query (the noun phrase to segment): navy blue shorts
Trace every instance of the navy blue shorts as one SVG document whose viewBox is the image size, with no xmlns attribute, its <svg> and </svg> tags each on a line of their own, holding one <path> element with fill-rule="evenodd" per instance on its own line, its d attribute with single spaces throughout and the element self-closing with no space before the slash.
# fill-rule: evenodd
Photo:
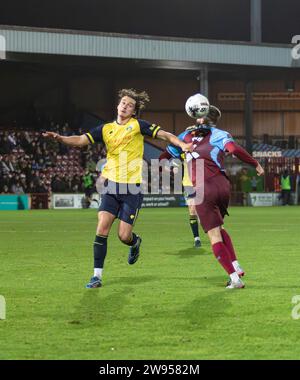
<svg viewBox="0 0 300 380">
<path fill-rule="evenodd" d="M 114 215 L 119 219 L 129 224 L 134 225 L 138 215 L 140 209 L 142 205 L 143 195 L 141 191 L 133 194 L 129 191 L 125 194 L 123 193 L 127 191 L 120 191 L 119 184 L 114 183 L 115 187 L 111 188 L 107 188 L 103 195 L 101 197 L 99 211 L 106 211 Z"/>
<path fill-rule="evenodd" d="M 196 192 L 194 188 L 192 187 L 194 186 L 184 186 L 184 195 L 186 202 L 190 199 L 192 199 L 196 197 Z"/>
</svg>

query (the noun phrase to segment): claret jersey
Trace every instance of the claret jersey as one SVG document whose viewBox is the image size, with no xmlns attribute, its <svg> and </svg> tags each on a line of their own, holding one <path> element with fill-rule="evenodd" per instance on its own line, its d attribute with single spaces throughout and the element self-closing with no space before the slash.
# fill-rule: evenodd
<svg viewBox="0 0 300 380">
<path fill-rule="evenodd" d="M 187 153 L 185 158 L 189 166 L 192 165 L 192 170 L 189 170 L 190 176 L 193 183 L 194 184 L 196 176 L 195 169 L 195 159 L 204 159 L 204 178 L 207 179 L 213 176 L 221 173 L 225 173 L 224 163 L 225 153 L 225 145 L 230 142 L 234 141 L 230 134 L 227 132 L 211 126 L 210 132 L 205 136 L 197 136 L 196 132 L 185 131 L 182 140 L 187 143 L 193 142 L 193 152 Z M 174 157 L 180 157 L 182 152 L 181 149 L 173 146 L 168 146 L 167 150 Z"/>
</svg>

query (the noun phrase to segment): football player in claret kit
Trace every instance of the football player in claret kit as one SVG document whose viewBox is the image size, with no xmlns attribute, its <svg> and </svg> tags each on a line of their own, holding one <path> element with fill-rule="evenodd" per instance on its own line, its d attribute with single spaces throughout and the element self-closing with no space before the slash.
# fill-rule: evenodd
<svg viewBox="0 0 300 380">
<path fill-rule="evenodd" d="M 112 224 L 117 217 L 120 221 L 118 231 L 119 239 L 129 247 L 128 263 L 132 265 L 137 261 L 140 253 L 141 238 L 133 232 L 133 227 L 141 207 L 143 197 L 141 187 L 144 144 L 144 136 L 164 140 L 184 151 L 190 151 L 193 144 L 181 141 L 174 135 L 163 130 L 158 125 L 139 119 L 140 112 L 149 100 L 146 92 L 139 93 L 132 89 L 124 89 L 119 92 L 119 102 L 117 108 L 117 118 L 114 122 L 105 123 L 80 136 L 64 136 L 51 132 L 45 132 L 43 136 L 71 146 L 76 146 L 80 147 L 96 143 L 104 143 L 107 151 L 107 161 L 101 176 L 105 179 L 105 191 L 101 198 L 101 203 L 99 208 L 97 229 L 94 244 L 94 274 L 86 286 L 88 288 L 102 287 L 102 275 L 107 249 L 107 241 Z"/>
<path fill-rule="evenodd" d="M 204 230 L 208 235 L 215 256 L 219 262 L 230 276 L 230 280 L 227 286 L 228 289 L 239 288 L 243 288 L 244 284 L 240 278 L 245 274 L 239 263 L 230 237 L 228 233 L 223 227 L 225 215 L 228 215 L 227 209 L 229 204 L 230 192 L 230 182 L 225 172 L 224 165 L 225 152 L 231 154 L 238 158 L 242 161 L 255 167 L 259 176 L 264 174 L 264 170 L 258 162 L 240 146 L 236 144 L 231 136 L 228 132 L 216 128 L 216 125 L 221 116 L 221 112 L 217 107 L 210 105 L 208 115 L 197 120 L 197 124 L 184 137 L 184 141 L 188 143 L 193 142 L 193 153 L 187 153 L 186 156 L 190 177 L 197 194 L 202 194 L 203 198 L 196 195 L 195 199 L 195 207 L 202 226 Z M 196 180 L 202 176 L 197 176 L 197 171 L 201 170 L 201 166 L 197 165 L 197 160 L 201 160 L 204 165 L 203 182 Z M 173 151 L 178 150 L 177 155 L 181 153 L 180 148 L 173 147 Z"/>
</svg>

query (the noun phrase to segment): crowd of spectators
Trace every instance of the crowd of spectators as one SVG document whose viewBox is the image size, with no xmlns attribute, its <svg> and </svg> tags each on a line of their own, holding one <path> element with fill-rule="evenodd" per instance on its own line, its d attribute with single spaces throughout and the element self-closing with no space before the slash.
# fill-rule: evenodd
<svg viewBox="0 0 300 380">
<path fill-rule="evenodd" d="M 98 175 L 96 165 L 100 158 L 105 156 L 105 151 L 102 145 L 89 146 L 83 149 L 71 148 L 53 141 L 44 139 L 41 133 L 36 131 L 6 130 L 0 130 L 0 193 L 5 194 L 40 193 L 80 193 L 85 191 L 83 177 L 87 170 L 95 179 Z M 80 130 L 72 131 L 67 122 L 62 125 L 52 122 L 47 129 L 61 134 L 66 136 L 84 133 Z"/>
<path fill-rule="evenodd" d="M 72 148 L 54 141 L 42 138 L 42 131 L 22 130 L 16 127 L 12 129 L 0 129 L 0 194 L 39 194 L 64 193 L 84 193 L 88 198 L 96 191 L 95 184 L 101 170 L 96 164 L 106 156 L 105 147 L 100 144 L 90 145 L 84 148 Z M 264 177 L 265 183 L 255 176 L 253 170 L 231 161 L 227 168 L 227 173 L 231 180 L 233 192 L 238 192 L 275 191 L 280 192 L 280 173 L 274 172 L 272 166 Z M 167 193 L 174 191 L 174 172 L 170 172 L 170 184 L 164 184 L 161 178 L 162 171 L 159 176 L 151 176 L 151 168 L 148 164 L 145 168 L 142 186 L 146 193 L 152 190 Z M 72 130 L 67 123 L 59 124 L 51 122 L 46 129 L 67 136 L 75 134 L 79 135 L 85 132 L 80 129 Z M 292 185 L 297 182 L 292 174 Z"/>
</svg>

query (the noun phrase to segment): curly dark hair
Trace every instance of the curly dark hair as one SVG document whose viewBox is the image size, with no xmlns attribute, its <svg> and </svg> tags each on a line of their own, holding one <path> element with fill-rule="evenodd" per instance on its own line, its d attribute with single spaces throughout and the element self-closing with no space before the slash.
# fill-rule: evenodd
<svg viewBox="0 0 300 380">
<path fill-rule="evenodd" d="M 150 99 L 148 95 L 145 91 L 143 91 L 139 93 L 134 89 L 130 88 L 132 89 L 121 89 L 118 93 L 119 101 L 125 96 L 127 96 L 135 100 L 136 102 L 135 112 L 134 117 L 139 117 L 142 110 L 146 107 L 146 103 L 150 101 Z"/>
</svg>

